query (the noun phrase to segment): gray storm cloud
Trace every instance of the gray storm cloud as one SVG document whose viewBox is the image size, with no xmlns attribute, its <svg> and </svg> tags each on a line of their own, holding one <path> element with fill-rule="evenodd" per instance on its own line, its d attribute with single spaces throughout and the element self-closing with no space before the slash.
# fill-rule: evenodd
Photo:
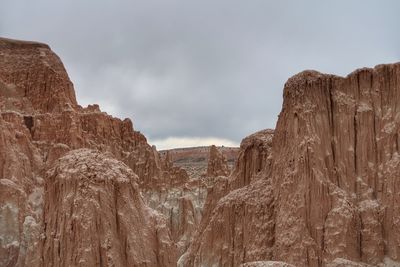
<svg viewBox="0 0 400 267">
<path fill-rule="evenodd" d="M 283 85 L 290 76 L 305 69 L 316 69 L 320 71 L 344 75 L 356 68 L 398 61 L 400 57 L 399 11 L 400 1 L 394 1 L 318 1 L 153 1 L 53 1 L 49 0 L 29 1 L 2 0 L 0 4 L 0 35 L 13 38 L 36 40 L 48 43 L 61 56 L 74 83 L 79 102 L 83 104 L 99 103 L 104 110 L 118 117 L 129 117 L 133 119 L 135 127 L 156 143 L 161 141 L 165 147 L 179 145 L 178 139 L 187 140 L 191 138 L 217 141 L 223 139 L 236 144 L 245 136 L 260 129 L 274 127 L 281 107 Z"/>
</svg>

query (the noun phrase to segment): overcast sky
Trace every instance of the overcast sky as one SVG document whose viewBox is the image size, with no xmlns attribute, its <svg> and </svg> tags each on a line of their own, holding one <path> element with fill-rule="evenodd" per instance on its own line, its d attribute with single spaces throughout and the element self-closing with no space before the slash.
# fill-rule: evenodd
<svg viewBox="0 0 400 267">
<path fill-rule="evenodd" d="M 337 0 L 333 1 L 278 1 L 256 0 L 246 1 L 224 0 L 179 1 L 159 0 L 128 1 L 74 0 L 57 1 L 51 0 L 0 0 L 0 36 L 46 42 L 62 59 L 74 84 L 79 103 L 84 106 L 91 103 L 98 103 L 102 110 L 121 118 L 130 117 L 136 129 L 144 133 L 158 148 L 213 144 L 238 145 L 245 136 L 261 129 L 274 127 L 281 108 L 283 85 L 289 77 L 305 69 L 314 69 L 324 72 L 345 75 L 357 68 L 379 64 L 400 61 L 400 1 Z"/>
</svg>

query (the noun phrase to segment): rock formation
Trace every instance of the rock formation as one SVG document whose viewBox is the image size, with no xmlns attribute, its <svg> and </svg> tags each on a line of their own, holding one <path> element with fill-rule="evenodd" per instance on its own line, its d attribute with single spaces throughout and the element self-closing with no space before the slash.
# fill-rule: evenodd
<svg viewBox="0 0 400 267">
<path fill-rule="evenodd" d="M 208 164 L 210 153 L 210 146 L 205 146 L 201 147 L 197 147 L 179 148 L 164 150 L 159 151 L 161 157 L 165 157 L 168 153 L 171 162 L 176 166 L 183 168 L 191 178 L 198 179 L 202 179 L 207 171 Z M 238 156 L 239 148 L 237 147 L 226 147 L 222 146 L 218 147 L 218 151 L 225 157 L 230 171 L 232 170 L 235 164 L 236 160 Z"/>
<path fill-rule="evenodd" d="M 242 263 L 271 258 L 274 232 L 273 213 L 273 194 L 270 181 L 265 178 L 270 170 L 269 159 L 271 151 L 273 130 L 263 130 L 247 137 L 242 141 L 237 162 L 232 175 L 228 178 L 222 177 L 209 189 L 201 223 L 195 236 L 194 240 L 184 255 L 180 258 L 178 266 L 238 266 Z"/>
<path fill-rule="evenodd" d="M 184 169 L 175 166 L 170 160 L 169 152 L 167 152 L 164 158 L 160 158 L 162 169 L 163 181 L 169 181 L 168 183 L 148 184 L 142 188 L 142 191 L 146 202 L 149 206 L 165 216 L 171 233 L 172 239 L 176 244 L 179 257 L 186 250 L 192 239 L 192 237 L 202 217 L 202 212 L 207 193 L 207 189 L 204 183 L 200 180 L 190 180 L 188 175 Z"/>
<path fill-rule="evenodd" d="M 59 58 L 45 44 L 12 40 L 0 38 L 0 174 L 0 217 L 0 241 L 0 266 L 39 266 L 51 260 L 55 266 L 67 266 L 73 259 L 58 259 L 56 254 L 49 254 L 49 249 L 56 253 L 55 245 L 45 243 L 43 259 L 38 252 L 42 238 L 47 229 L 53 233 L 54 229 L 46 228 L 43 215 L 44 206 L 49 207 L 44 194 L 44 188 L 48 188 L 51 179 L 45 173 L 51 169 L 58 159 L 70 151 L 82 148 L 87 148 L 109 153 L 117 160 L 124 162 L 137 176 L 140 187 L 156 184 L 170 184 L 169 179 L 179 172 L 184 178 L 184 173 L 172 168 L 174 173 L 169 176 L 169 169 L 164 170 L 157 151 L 148 144 L 145 137 L 139 132 L 133 130 L 132 122 L 128 119 L 122 120 L 112 117 L 101 111 L 97 104 L 82 108 L 77 104 L 73 86 Z M 149 258 L 148 266 L 174 266 L 175 251 L 167 252 L 166 256 L 159 251 L 166 239 L 159 243 L 151 242 L 153 254 L 143 257 L 137 254 L 121 259 L 126 262 L 141 262 Z M 65 218 L 66 210 L 61 210 L 56 214 L 63 217 L 53 219 L 53 226 L 55 220 L 69 222 L 73 218 Z M 130 209 L 131 217 L 143 215 L 142 211 L 150 208 Z M 83 248 L 84 237 L 66 243 Z M 143 216 L 143 225 L 150 227 L 157 227 Z M 114 246 L 111 254 L 122 255 Z M 101 199 L 94 199 L 102 205 L 109 205 Z M 114 200 L 120 199 L 119 193 L 108 189 L 115 193 Z M 98 165 L 92 172 L 98 176 L 97 168 L 102 168 Z M 81 198 L 79 203 L 85 207 L 85 199 Z M 154 252 L 158 258 L 160 262 L 154 263 Z M 126 196 L 137 198 L 137 192 Z M 128 225 L 116 223 L 117 227 L 127 227 Z M 64 235 L 51 238 L 64 239 Z M 80 179 L 90 179 L 90 177 L 80 176 Z M 106 237 L 112 241 L 117 237 Z M 76 180 L 76 186 L 80 185 L 80 181 Z M 91 197 L 87 201 L 95 201 Z M 83 158 L 87 155 L 80 153 Z M 54 209 L 61 208 L 50 206 Z"/>
<path fill-rule="evenodd" d="M 211 148 L 207 175 L 213 179 L 193 179 L 182 169 L 174 165 L 169 154 L 162 157 L 140 132 L 135 131 L 129 119 L 121 120 L 108 115 L 95 104 L 84 108 L 78 105 L 73 86 L 59 58 L 44 44 L 0 38 L 0 266 L 91 266 L 176 266 L 207 266 L 394 266 L 400 262 L 400 150 L 399 130 L 400 126 L 400 63 L 376 66 L 372 69 L 360 69 L 343 78 L 314 71 L 305 71 L 290 78 L 285 85 L 283 106 L 275 130 L 263 130 L 243 139 L 235 168 L 231 174 L 224 158 L 215 146 Z"/>
<path fill-rule="evenodd" d="M 206 176 L 208 177 L 225 176 L 229 175 L 230 171 L 225 158 L 222 153 L 218 151 L 217 147 L 213 144 L 210 148 L 209 155 L 207 170 Z"/>
<path fill-rule="evenodd" d="M 0 84 L 2 100 L 0 104 L 1 109 L 5 110 L 9 109 L 14 110 L 25 111 L 28 113 L 35 113 L 58 112 L 70 108 L 77 108 L 77 103 L 73 86 L 59 58 L 50 49 L 48 45 L 39 43 L 13 40 L 2 38 L 0 40 L 0 55 L 1 61 Z"/>
<path fill-rule="evenodd" d="M 343 258 L 357 262 L 362 261 L 369 264 L 376 264 L 383 261 L 385 254 L 394 260 L 400 260 L 398 230 L 399 205 L 393 205 L 398 199 L 395 188 L 399 182 L 397 178 L 397 130 L 399 123 L 397 114 L 400 91 L 400 64 L 378 66 L 373 69 L 363 69 L 353 72 L 345 78 L 308 71 L 299 74 L 289 79 L 285 86 L 283 109 L 279 118 L 273 142 L 273 168 L 271 178 L 274 189 L 276 214 L 275 259 L 287 259 L 299 265 L 317 266 L 338 258 Z M 293 241 L 287 233 L 300 238 Z"/>
<path fill-rule="evenodd" d="M 245 186 L 250 184 L 254 179 L 258 177 L 261 172 L 267 172 L 269 171 L 272 158 L 271 154 L 272 148 L 272 140 L 274 131 L 270 129 L 266 129 L 255 133 L 243 139 L 241 143 L 238 158 L 234 169 L 232 175 L 233 179 L 232 183 L 235 185 L 231 185 L 231 190 Z"/>
<path fill-rule="evenodd" d="M 323 266 L 345 261 L 364 264 L 377 265 L 389 259 L 399 261 L 399 199 L 398 189 L 399 151 L 398 129 L 400 125 L 398 112 L 400 100 L 400 64 L 379 65 L 373 69 L 357 70 L 344 78 L 332 75 L 326 75 L 313 71 L 305 71 L 289 79 L 285 86 L 283 106 L 272 141 L 270 155 L 266 154 L 268 168 L 261 179 L 250 179 L 250 184 L 240 189 L 232 191 L 218 202 L 209 218 L 204 217 L 205 221 L 194 242 L 180 261 L 197 266 L 214 263 L 220 266 L 235 266 L 237 262 L 275 260 L 280 260 L 300 266 Z M 258 199 L 257 216 L 253 215 L 251 198 Z M 257 238 L 251 238 L 255 231 L 260 233 Z M 238 186 L 248 184 L 247 178 Z M 225 229 L 226 224 L 231 227 L 231 232 Z M 215 254 L 211 248 L 220 248 Z"/>
<path fill-rule="evenodd" d="M 183 169 L 179 167 L 174 166 L 170 159 L 169 153 L 167 152 L 165 159 L 161 159 L 162 163 L 163 176 L 164 180 L 168 181 L 170 186 L 179 185 L 189 181 L 189 177 L 186 171 Z"/>
<path fill-rule="evenodd" d="M 43 266 L 174 266 L 176 259 L 174 245 L 170 239 L 167 225 L 163 218 L 153 211 L 145 206 L 137 184 L 138 178 L 129 167 L 109 155 L 86 149 L 78 149 L 70 152 L 57 161 L 47 174 L 45 189 L 45 205 L 43 214 L 45 229 L 43 243 L 42 261 Z"/>
</svg>

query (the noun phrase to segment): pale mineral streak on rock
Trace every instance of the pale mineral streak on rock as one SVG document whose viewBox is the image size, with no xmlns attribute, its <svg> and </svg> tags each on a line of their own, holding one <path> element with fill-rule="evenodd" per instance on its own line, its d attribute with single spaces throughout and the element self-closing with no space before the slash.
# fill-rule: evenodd
<svg viewBox="0 0 400 267">
<path fill-rule="evenodd" d="M 254 261 L 256 262 L 252 262 L 241 264 L 240 267 L 293 267 L 295 266 L 284 262 L 272 261 Z"/>
</svg>

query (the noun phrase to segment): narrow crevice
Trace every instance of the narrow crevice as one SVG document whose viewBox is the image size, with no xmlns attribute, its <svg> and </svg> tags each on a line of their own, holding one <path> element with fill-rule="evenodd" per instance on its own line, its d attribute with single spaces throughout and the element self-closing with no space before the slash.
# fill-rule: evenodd
<svg viewBox="0 0 400 267">
<path fill-rule="evenodd" d="M 32 129 L 34 125 L 34 121 L 32 116 L 25 116 L 23 117 L 25 126 L 27 127 L 31 134 L 32 134 Z"/>
<path fill-rule="evenodd" d="M 356 110 L 353 119 L 354 138 L 354 154 L 353 158 L 354 162 L 354 170 L 356 177 L 358 173 L 357 158 L 357 142 L 358 144 L 357 135 L 357 113 Z M 357 110 L 357 107 L 354 108 Z M 356 184 L 356 181 L 355 182 Z"/>
<path fill-rule="evenodd" d="M 328 115 L 330 120 L 330 124 L 331 134 L 330 141 L 332 157 L 333 165 L 333 174 L 335 178 L 337 187 L 340 187 L 339 174 L 338 176 L 337 170 L 335 140 L 335 133 L 334 112 L 334 107 L 333 86 L 332 81 L 333 80 L 329 79 L 328 87 L 329 95 L 328 93 L 329 97 L 328 96 L 330 110 L 328 111 L 329 113 Z"/>
</svg>

